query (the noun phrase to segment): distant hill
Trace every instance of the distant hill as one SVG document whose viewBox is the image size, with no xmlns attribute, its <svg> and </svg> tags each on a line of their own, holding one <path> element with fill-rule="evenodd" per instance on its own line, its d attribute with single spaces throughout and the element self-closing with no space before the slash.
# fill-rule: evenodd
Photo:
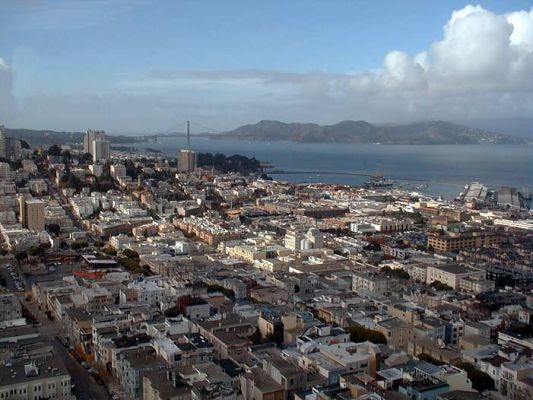
<svg viewBox="0 0 533 400">
<path fill-rule="evenodd" d="M 62 132 L 47 130 L 17 129 L 5 127 L 4 130 L 6 136 L 26 141 L 33 146 L 58 144 L 75 143 L 79 143 L 83 141 L 84 132 Z"/>
<path fill-rule="evenodd" d="M 255 141 L 286 141 L 308 143 L 370 143 L 393 144 L 509 144 L 515 143 L 519 144 L 531 141 L 531 137 L 502 134 L 460 124 L 441 121 L 425 121 L 406 124 L 373 124 L 363 121 L 343 121 L 333 125 L 320 125 L 312 123 L 287 123 L 270 120 L 264 120 L 254 124 L 245 125 L 236 129 L 218 134 L 212 134 L 213 138 L 232 138 Z M 64 132 L 48 130 L 15 129 L 4 128 L 6 136 L 23 140 L 34 146 L 64 143 L 83 143 L 84 132 Z M 129 144 L 142 142 L 151 135 L 144 136 L 106 135 L 112 144 Z"/>
<path fill-rule="evenodd" d="M 85 133 L 83 132 L 69 132 L 46 130 L 18 129 L 12 128 L 4 128 L 5 136 L 11 137 L 28 142 L 30 145 L 34 146 L 60 144 L 75 143 L 82 143 Z M 138 138 L 122 135 L 118 136 L 110 135 L 106 135 L 107 139 L 112 143 L 117 144 L 131 144 L 139 141 Z"/>
<path fill-rule="evenodd" d="M 533 139 L 533 118 L 521 117 L 515 117 L 513 118 L 489 118 L 473 120 L 461 121 L 463 123 L 469 126 L 485 130 L 499 132 L 515 136 L 531 139 Z"/>
<path fill-rule="evenodd" d="M 231 131 L 223 132 L 223 136 L 247 140 L 276 141 L 285 141 L 309 143 L 366 143 L 399 144 L 482 144 L 490 143 L 495 144 L 525 143 L 525 139 L 472 128 L 464 125 L 441 121 L 426 121 L 407 124 L 397 124 L 377 125 L 362 121 L 343 121 L 333 125 L 321 125 L 309 123 L 286 123 L 278 121 L 265 120 L 255 124 L 245 125 Z"/>
</svg>

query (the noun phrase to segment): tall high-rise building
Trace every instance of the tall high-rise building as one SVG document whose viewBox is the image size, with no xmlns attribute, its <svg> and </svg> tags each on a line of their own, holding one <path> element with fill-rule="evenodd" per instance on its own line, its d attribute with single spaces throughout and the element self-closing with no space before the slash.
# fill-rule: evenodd
<svg viewBox="0 0 533 400">
<path fill-rule="evenodd" d="M 110 145 L 109 141 L 105 140 L 105 131 L 87 130 L 84 139 L 84 151 L 92 155 L 93 162 L 106 162 L 110 157 Z"/>
<path fill-rule="evenodd" d="M 91 155 L 92 153 L 93 162 L 105 162 L 109 160 L 110 156 L 110 145 L 109 141 L 104 140 L 100 139 L 94 139 L 92 143 L 92 150 Z"/>
<path fill-rule="evenodd" d="M 92 149 L 93 143 L 93 141 L 97 139 L 104 140 L 105 140 L 105 131 L 101 130 L 102 131 L 93 130 L 89 129 L 88 131 L 87 129 L 84 139 L 84 149 L 85 153 L 88 153 L 92 155 L 93 151 Z"/>
<path fill-rule="evenodd" d="M 13 138 L 7 137 L 5 139 L 5 146 L 6 158 L 10 158 L 12 160 L 20 160 L 22 157 L 22 145 L 21 141 Z"/>
<path fill-rule="evenodd" d="M 181 172 L 192 172 L 196 169 L 197 165 L 197 155 L 195 151 L 185 149 L 181 149 L 178 155 L 178 170 Z"/>
<path fill-rule="evenodd" d="M 125 166 L 121 164 L 114 164 L 110 166 L 110 173 L 111 177 L 115 178 L 127 176 L 127 171 Z"/>
<path fill-rule="evenodd" d="M 19 199 L 20 221 L 22 225 L 32 231 L 40 232 L 44 230 L 45 228 L 44 218 L 45 214 L 45 202 L 41 200 L 35 199 L 26 199 L 23 195 Z"/>
<path fill-rule="evenodd" d="M 3 179 L 10 180 L 12 177 L 10 166 L 8 163 L 4 162 L 0 162 L 0 179 Z"/>
<path fill-rule="evenodd" d="M 0 127 L 0 158 L 5 158 L 7 157 L 6 150 L 6 139 L 4 131 L 4 127 L 2 124 Z"/>
</svg>

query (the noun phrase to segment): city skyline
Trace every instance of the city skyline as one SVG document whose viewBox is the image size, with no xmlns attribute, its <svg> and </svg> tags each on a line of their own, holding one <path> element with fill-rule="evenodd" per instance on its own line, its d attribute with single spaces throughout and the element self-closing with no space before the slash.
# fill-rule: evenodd
<svg viewBox="0 0 533 400">
<path fill-rule="evenodd" d="M 0 0 L 0 400 L 386 400 L 390 399 L 459 400 L 533 399 L 533 0 L 488 1 L 369 0 Z"/>
<path fill-rule="evenodd" d="M 201 121 L 204 125 L 223 130 L 264 119 L 298 122 L 332 123 L 345 119 L 361 119 L 373 122 L 405 122 L 423 119 L 465 121 L 492 118 L 525 118 L 533 111 L 531 92 L 533 63 L 533 9 L 530 1 L 438 2 L 344 2 L 293 2 L 287 5 L 277 2 L 261 3 L 253 8 L 240 1 L 221 4 L 214 2 L 75 2 L 10 3 L 2 4 L 0 57 L 0 117 L 5 126 L 65 130 L 84 130 L 89 127 L 98 127 L 112 133 L 126 133 L 166 131 L 186 119 Z"/>
</svg>

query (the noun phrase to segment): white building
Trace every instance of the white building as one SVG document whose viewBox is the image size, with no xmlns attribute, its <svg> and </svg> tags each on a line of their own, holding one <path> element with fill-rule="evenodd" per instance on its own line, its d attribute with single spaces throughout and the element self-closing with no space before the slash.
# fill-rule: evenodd
<svg viewBox="0 0 533 400">
<path fill-rule="evenodd" d="M 103 171 L 103 165 L 99 163 L 94 163 L 89 166 L 89 169 L 94 176 L 99 177 L 102 175 Z"/>
<path fill-rule="evenodd" d="M 110 175 L 114 178 L 122 177 L 127 175 L 125 166 L 121 164 L 112 164 L 110 168 Z"/>
<path fill-rule="evenodd" d="M 0 399 L 35 400 L 47 398 L 59 400 L 74 399 L 75 397 L 71 395 L 71 378 L 61 360 L 56 356 L 39 357 L 38 364 L 34 361 L 17 362 L 8 366 L 4 365 L 0 366 Z"/>
</svg>

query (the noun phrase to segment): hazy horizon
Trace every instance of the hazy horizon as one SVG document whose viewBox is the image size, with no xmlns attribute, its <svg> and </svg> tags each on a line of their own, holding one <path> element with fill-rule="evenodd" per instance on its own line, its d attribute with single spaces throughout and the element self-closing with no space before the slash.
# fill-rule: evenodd
<svg viewBox="0 0 533 400">
<path fill-rule="evenodd" d="M 533 137 L 533 118 L 492 119 L 488 118 L 483 120 L 465 121 L 425 120 L 417 120 L 401 122 L 376 122 L 363 120 L 359 120 L 378 126 L 397 125 L 405 125 L 414 124 L 422 122 L 435 122 L 440 121 L 463 125 L 473 128 L 483 130 L 490 133 L 499 133 L 518 137 L 529 138 Z M 179 128 L 162 131 L 147 130 L 142 132 L 124 131 L 106 131 L 107 135 L 120 136 L 132 136 L 157 135 L 173 133 L 186 133 L 185 122 L 184 120 Z M 219 131 L 212 127 L 204 127 L 207 129 L 202 129 L 195 125 L 194 121 L 191 121 L 191 135 L 200 134 L 214 134 L 214 135 L 239 128 L 245 125 L 253 125 L 262 121 L 261 120 Z M 42 131 L 73 133 L 83 133 L 90 129 L 101 129 L 94 126 L 70 130 L 64 130 L 50 129 L 46 127 L 34 128 L 30 128 L 22 126 L 5 126 L 9 129 L 23 129 Z M 346 121 L 346 120 L 323 124 L 311 121 L 290 121 L 270 120 L 290 124 L 317 124 L 322 126 L 331 125 Z"/>
</svg>

